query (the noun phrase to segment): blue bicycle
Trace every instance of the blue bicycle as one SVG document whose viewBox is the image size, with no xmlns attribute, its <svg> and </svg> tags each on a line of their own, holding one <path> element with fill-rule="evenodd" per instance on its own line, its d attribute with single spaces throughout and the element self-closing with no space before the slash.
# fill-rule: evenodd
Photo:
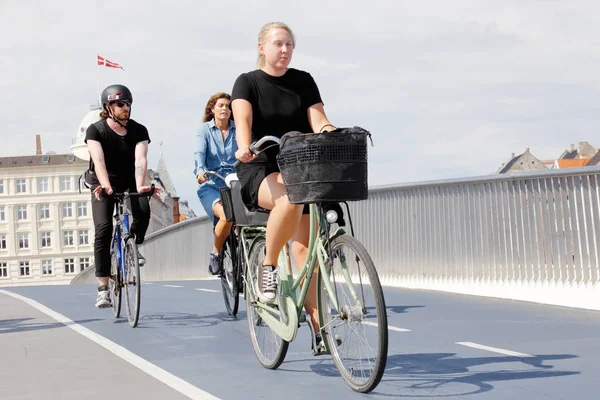
<svg viewBox="0 0 600 400">
<path fill-rule="evenodd" d="M 111 259 L 111 274 L 109 280 L 109 288 L 114 316 L 119 319 L 121 311 L 122 288 L 125 287 L 128 320 L 131 327 L 136 327 L 139 320 L 141 293 L 141 280 L 137 246 L 134 235 L 129 230 L 129 213 L 127 207 L 126 200 L 133 197 L 152 196 L 154 192 L 154 185 L 152 185 L 151 191 L 143 193 L 114 193 L 110 195 L 102 194 L 115 199 L 114 225 L 110 249 Z"/>
</svg>

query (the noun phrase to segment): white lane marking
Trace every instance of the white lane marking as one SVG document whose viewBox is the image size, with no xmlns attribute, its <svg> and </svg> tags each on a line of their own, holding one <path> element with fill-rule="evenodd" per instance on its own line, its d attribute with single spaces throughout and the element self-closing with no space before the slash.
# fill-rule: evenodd
<svg viewBox="0 0 600 400">
<path fill-rule="evenodd" d="M 388 325 L 388 330 L 390 330 L 400 332 L 409 332 L 410 330 L 408 329 L 391 326 Z M 363 324 L 376 327 L 378 326 L 377 323 L 368 321 L 363 321 L 362 324 Z"/>
<path fill-rule="evenodd" d="M 197 400 L 213 399 L 218 400 L 220 399 L 192 385 L 186 381 L 166 371 L 104 337 L 78 324 L 61 314 L 56 312 L 32 299 L 10 292 L 0 289 L 0 293 L 13 297 L 26 303 L 78 333 L 103 347 L 117 356 L 175 390 L 191 399 Z"/>
<path fill-rule="evenodd" d="M 161 285 L 165 287 L 180 288 L 184 286 L 176 285 Z"/>
<path fill-rule="evenodd" d="M 534 357 L 534 356 L 527 354 L 512 351 L 499 348 L 492 347 L 479 344 L 471 342 L 455 342 L 457 344 L 469 347 L 498 353 L 511 356 L 520 357 Z"/>
<path fill-rule="evenodd" d="M 218 293 L 221 291 L 217 290 L 207 289 L 200 288 L 196 288 L 195 290 L 200 291 L 204 291 L 209 292 Z"/>
</svg>

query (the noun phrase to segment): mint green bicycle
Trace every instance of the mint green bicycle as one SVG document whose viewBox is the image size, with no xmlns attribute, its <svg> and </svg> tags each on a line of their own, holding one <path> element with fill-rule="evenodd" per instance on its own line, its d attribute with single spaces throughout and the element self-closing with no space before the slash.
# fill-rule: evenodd
<svg viewBox="0 0 600 400">
<path fill-rule="evenodd" d="M 345 233 L 341 206 L 333 209 L 325 203 L 310 203 L 310 236 L 307 259 L 301 272 L 295 276 L 290 257 L 289 245 L 284 246 L 279 256 L 279 283 L 275 301 L 271 304 L 262 303 L 257 296 L 257 267 L 264 261 L 266 242 L 266 213 L 249 213 L 241 203 L 239 182 L 233 182 L 231 193 L 237 228 L 239 232 L 239 242 L 242 247 L 247 315 L 251 339 L 255 353 L 260 363 L 266 368 L 275 369 L 280 366 L 286 355 L 289 343 L 295 339 L 301 322 L 307 322 L 312 331 L 312 324 L 303 309 L 314 271 L 318 270 L 317 294 L 320 331 L 326 346 L 326 353 L 331 354 L 337 368 L 345 382 L 355 391 L 366 393 L 374 389 L 381 380 L 386 366 L 388 343 L 388 327 L 384 296 L 375 266 L 364 246 L 352 236 Z M 267 136 L 253 144 L 250 149 L 255 153 L 267 141 L 280 142 L 277 137 Z M 349 207 L 345 206 L 349 217 Z"/>
</svg>

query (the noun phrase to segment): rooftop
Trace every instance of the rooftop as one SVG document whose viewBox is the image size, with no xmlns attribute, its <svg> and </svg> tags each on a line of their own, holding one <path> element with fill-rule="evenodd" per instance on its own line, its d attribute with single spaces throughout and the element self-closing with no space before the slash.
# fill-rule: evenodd
<svg viewBox="0 0 600 400">
<path fill-rule="evenodd" d="M 10 168 L 33 167 L 31 166 L 37 167 L 49 165 L 55 166 L 60 165 L 77 164 L 81 165 L 88 164 L 88 161 L 83 160 L 71 154 L 47 154 L 43 155 L 20 156 L 12 157 L 0 157 L 0 168 Z"/>
</svg>

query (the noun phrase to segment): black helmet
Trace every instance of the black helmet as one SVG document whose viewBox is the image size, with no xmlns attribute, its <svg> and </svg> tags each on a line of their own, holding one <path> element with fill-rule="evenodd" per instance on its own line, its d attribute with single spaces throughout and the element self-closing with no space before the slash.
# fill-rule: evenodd
<svg viewBox="0 0 600 400">
<path fill-rule="evenodd" d="M 109 86 L 104 89 L 101 95 L 101 99 L 103 108 L 110 103 L 116 101 L 128 101 L 132 103 L 133 101 L 132 93 L 126 86 L 118 84 L 114 84 Z"/>
</svg>

